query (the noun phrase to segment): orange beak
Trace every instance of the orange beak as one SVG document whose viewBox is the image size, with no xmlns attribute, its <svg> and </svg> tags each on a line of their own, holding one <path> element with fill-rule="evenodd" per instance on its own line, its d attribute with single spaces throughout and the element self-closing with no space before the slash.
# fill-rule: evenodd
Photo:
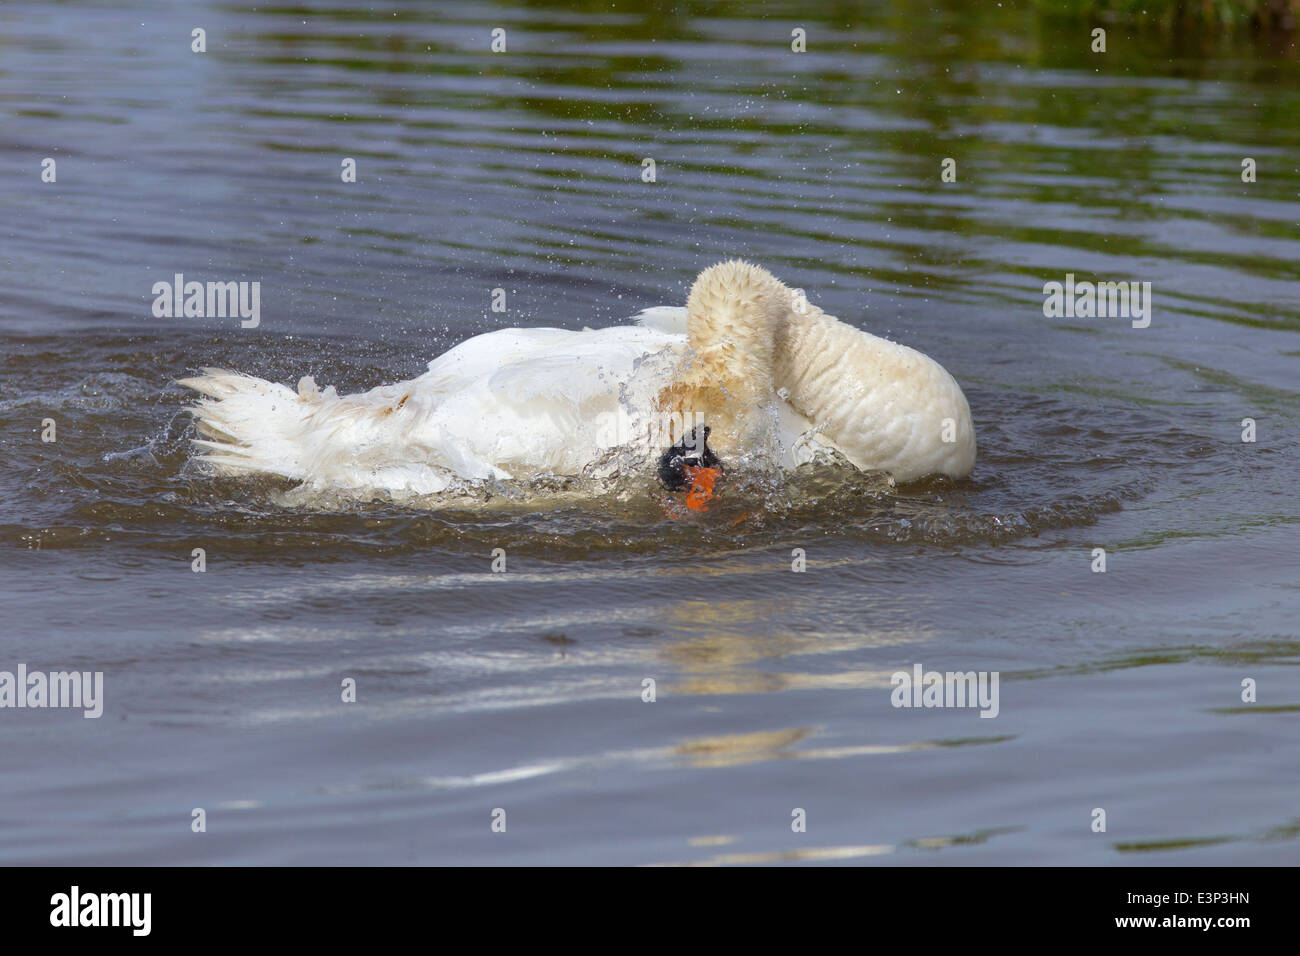
<svg viewBox="0 0 1300 956">
<path fill-rule="evenodd" d="M 717 468 L 687 465 L 684 469 L 685 476 L 690 483 L 690 488 L 686 497 L 686 505 L 688 509 L 695 511 L 703 511 L 707 509 L 707 504 L 713 496 L 715 483 L 721 476 L 721 469 Z"/>
</svg>

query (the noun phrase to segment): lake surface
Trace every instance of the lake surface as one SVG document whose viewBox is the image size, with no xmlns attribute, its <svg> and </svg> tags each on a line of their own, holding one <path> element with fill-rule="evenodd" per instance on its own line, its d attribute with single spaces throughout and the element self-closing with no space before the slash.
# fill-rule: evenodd
<svg viewBox="0 0 1300 956">
<path fill-rule="evenodd" d="M 1300 862 L 1300 551 L 1296 478 L 1300 468 L 1300 62 L 1293 39 L 1170 37 L 1112 26 L 1105 55 L 1090 52 L 1089 26 L 1041 18 L 1025 5 L 837 5 L 655 4 L 649 14 L 604 4 L 235 4 L 10 2 L 0 17 L 0 669 L 103 671 L 105 712 L 0 709 L 0 862 L 126 864 L 710 864 L 812 861 L 881 864 L 1275 864 Z M 966 388 L 981 448 L 973 479 L 888 488 L 869 476 L 799 475 L 682 522 L 666 519 L 651 479 L 599 500 L 531 500 L 529 488 L 490 488 L 499 509 L 372 501 L 292 504 L 283 485 L 210 479 L 192 460 L 188 393 L 173 380 L 208 365 L 356 390 L 417 375 L 428 360 L 470 335 L 507 326 L 608 327 L 649 305 L 680 304 L 699 269 L 733 255 L 760 262 L 836 316 L 934 355 Z M 151 286 L 178 273 L 197 280 L 261 282 L 261 321 L 153 317 Z M 999 712 L 892 707 L 892 673 L 924 669 L 1000 674 Z M 1043 285 L 1066 277 L 1152 283 L 1152 319 L 1045 317 Z M 206 29 L 207 53 L 190 52 L 192 28 Z M 807 52 L 791 52 L 793 28 L 807 29 Z M 490 311 L 494 288 L 507 290 L 508 312 Z M 490 53 L 493 28 L 506 30 L 506 53 Z M 343 158 L 357 160 L 357 182 L 341 182 Z"/>
</svg>

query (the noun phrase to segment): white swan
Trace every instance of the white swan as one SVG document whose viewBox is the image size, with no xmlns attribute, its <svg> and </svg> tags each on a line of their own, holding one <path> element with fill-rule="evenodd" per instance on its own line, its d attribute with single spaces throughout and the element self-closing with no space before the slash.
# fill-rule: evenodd
<svg viewBox="0 0 1300 956">
<path fill-rule="evenodd" d="M 319 487 L 430 494 L 444 491 L 458 480 L 612 473 L 627 462 L 663 453 L 660 470 L 701 465 L 710 450 L 725 464 L 735 459 L 792 466 L 811 459 L 817 444 L 837 450 L 860 469 L 887 471 L 899 482 L 939 473 L 960 478 L 972 472 L 976 448 L 968 404 L 957 382 L 935 361 L 912 349 L 855 329 L 800 298 L 763 268 L 732 260 L 704 270 L 690 290 L 686 308 L 659 307 L 641 312 L 636 325 L 595 330 L 507 329 L 473 337 L 430 362 L 426 373 L 412 380 L 344 397 L 303 377 L 297 389 L 217 368 L 180 382 L 204 395 L 194 407 L 204 460 L 219 474 L 270 473 Z M 699 449 L 698 424 L 706 425 L 711 447 Z"/>
</svg>

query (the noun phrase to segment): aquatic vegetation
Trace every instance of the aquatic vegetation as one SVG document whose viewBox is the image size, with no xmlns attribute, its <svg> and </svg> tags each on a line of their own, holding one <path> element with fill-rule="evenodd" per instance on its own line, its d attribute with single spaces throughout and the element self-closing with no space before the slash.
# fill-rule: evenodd
<svg viewBox="0 0 1300 956">
<path fill-rule="evenodd" d="M 1117 22 L 1129 22 L 1158 25 L 1166 28 L 1199 27 L 1246 27 L 1270 31 L 1293 32 L 1300 23 L 1300 0 L 1035 0 L 1035 5 L 1043 15 Z"/>
</svg>

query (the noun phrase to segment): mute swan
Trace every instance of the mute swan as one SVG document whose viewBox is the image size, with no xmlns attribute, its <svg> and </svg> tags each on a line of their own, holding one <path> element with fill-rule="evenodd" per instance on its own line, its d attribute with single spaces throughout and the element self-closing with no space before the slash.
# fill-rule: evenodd
<svg viewBox="0 0 1300 956">
<path fill-rule="evenodd" d="M 939 364 L 919 352 L 867 333 L 822 312 L 760 267 L 736 260 L 713 265 L 697 277 L 684 308 L 660 307 L 643 311 L 632 326 L 576 331 L 549 328 L 507 329 L 472 337 L 430 362 L 427 372 L 412 380 L 344 397 L 305 376 L 294 389 L 220 368 L 180 382 L 203 395 L 191 409 L 205 438 L 194 440 L 214 472 L 228 475 L 273 474 L 321 487 L 429 494 L 446 491 L 456 480 L 615 473 L 624 463 L 659 456 L 659 475 L 670 488 L 691 488 L 690 507 L 702 507 L 725 463 L 737 460 L 793 466 L 812 459 L 817 444 L 836 450 L 860 469 L 887 471 L 899 482 L 939 473 L 958 478 L 971 473 L 976 447 L 968 403 L 956 382 Z"/>
</svg>

